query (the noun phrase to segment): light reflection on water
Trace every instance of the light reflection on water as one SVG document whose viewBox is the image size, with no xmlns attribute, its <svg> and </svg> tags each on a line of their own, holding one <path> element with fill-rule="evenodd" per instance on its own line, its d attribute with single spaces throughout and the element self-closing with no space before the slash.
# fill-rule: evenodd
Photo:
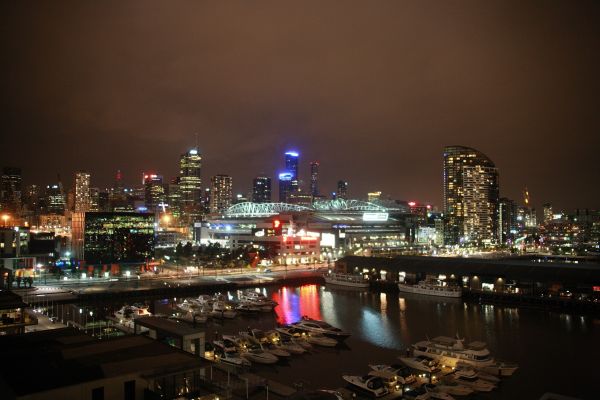
<svg viewBox="0 0 600 400">
<path fill-rule="evenodd" d="M 298 288 L 283 287 L 272 293 L 271 298 L 279 304 L 275 309 L 277 317 L 277 322 L 281 324 L 289 324 L 299 321 L 304 315 L 314 319 L 322 319 L 321 310 L 321 300 L 319 296 L 317 285 L 304 285 Z"/>
<path fill-rule="evenodd" d="M 494 400 L 513 398 L 540 398 L 544 392 L 561 393 L 584 399 L 597 398 L 597 392 L 589 394 L 597 379 L 596 358 L 593 353 L 600 333 L 600 319 L 587 315 L 560 313 L 539 309 L 508 307 L 463 302 L 459 299 L 445 299 L 406 294 L 383 294 L 366 291 L 359 292 L 314 285 L 305 285 L 298 287 L 266 288 L 267 295 L 279 303 L 274 314 L 262 313 L 258 316 L 240 316 L 234 320 L 210 321 L 206 324 L 208 338 L 215 331 L 231 334 L 250 326 L 262 329 L 272 329 L 274 322 L 289 323 L 297 321 L 304 315 L 324 320 L 352 334 L 345 346 L 332 351 L 317 349 L 309 355 L 293 358 L 289 364 L 265 367 L 255 367 L 261 375 L 291 385 L 299 380 L 310 382 L 312 388 L 333 388 L 343 386 L 342 374 L 365 374 L 368 363 L 394 363 L 406 346 L 426 338 L 440 335 L 465 337 L 467 342 L 477 340 L 486 342 L 492 354 L 499 359 L 517 362 L 521 366 L 516 374 L 503 382 L 499 390 L 479 398 Z M 591 356 L 582 357 L 582 350 Z M 157 313 L 164 307 L 161 303 Z"/>
</svg>

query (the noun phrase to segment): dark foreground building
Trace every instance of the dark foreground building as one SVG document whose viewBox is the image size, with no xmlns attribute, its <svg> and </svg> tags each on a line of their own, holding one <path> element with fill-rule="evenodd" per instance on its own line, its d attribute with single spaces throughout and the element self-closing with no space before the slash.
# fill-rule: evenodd
<svg viewBox="0 0 600 400">
<path fill-rule="evenodd" d="M 133 213 L 89 212 L 85 214 L 84 235 L 84 257 L 87 264 L 134 263 L 142 263 L 153 257 L 155 245 L 155 223 L 154 214 L 146 213 Z"/>
<path fill-rule="evenodd" d="M 0 343 L 4 360 L 0 365 L 0 398 L 5 399 L 83 399 L 96 400 L 113 399 L 118 400 L 175 399 L 184 393 L 192 398 L 208 394 L 203 388 L 205 380 L 205 362 L 199 357 L 144 336 L 126 336 L 101 341 L 71 328 L 65 328 L 29 333 L 25 335 L 0 337 Z"/>
</svg>

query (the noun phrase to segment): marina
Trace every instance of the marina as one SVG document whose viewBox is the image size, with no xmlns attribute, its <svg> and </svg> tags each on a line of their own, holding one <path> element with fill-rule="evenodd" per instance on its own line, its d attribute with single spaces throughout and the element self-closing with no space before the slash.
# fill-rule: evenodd
<svg viewBox="0 0 600 400">
<path fill-rule="evenodd" d="M 397 398 L 401 395 L 387 377 L 393 370 L 398 385 L 418 397 L 447 398 L 443 393 L 457 398 L 469 394 L 473 398 L 500 399 L 515 393 L 529 392 L 529 398 L 538 398 L 547 391 L 570 394 L 582 399 L 590 398 L 588 392 L 592 373 L 589 366 L 575 361 L 569 347 L 561 348 L 553 345 L 567 331 L 577 336 L 581 343 L 592 345 L 594 334 L 598 334 L 598 323 L 593 316 L 562 314 L 539 310 L 476 304 L 455 298 L 446 298 L 405 293 L 376 293 L 368 291 L 352 291 L 314 284 L 282 286 L 257 287 L 252 290 L 276 304 L 271 312 L 239 313 L 233 318 L 218 318 L 209 315 L 204 323 L 196 321 L 195 326 L 205 333 L 207 353 L 221 362 L 214 365 L 230 369 L 237 374 L 250 373 L 289 388 L 315 390 L 354 391 L 342 376 L 365 376 L 381 370 L 379 378 L 390 383 L 389 393 L 381 398 Z M 456 332 L 463 341 L 465 349 L 487 349 L 492 360 L 511 360 L 520 367 L 510 376 L 497 377 L 498 372 L 477 368 L 461 359 L 453 364 L 440 362 L 427 353 L 432 368 L 430 372 L 409 368 L 399 357 L 425 357 L 415 353 L 415 348 L 427 341 L 453 347 L 458 339 L 452 337 Z M 169 317 L 184 312 L 181 305 L 202 302 L 202 307 L 221 301 L 235 306 L 245 294 L 241 289 L 208 295 L 179 298 L 147 299 L 136 304 L 154 315 Z M 544 370 L 542 379 L 542 354 L 551 350 L 578 366 L 568 382 L 560 378 L 557 370 Z M 322 322 L 349 335 L 342 341 L 300 328 L 306 323 L 318 325 Z M 266 351 L 266 342 L 279 346 L 290 355 L 280 357 Z M 104 306 L 113 314 L 125 306 L 121 303 Z M 244 356 L 239 352 L 240 336 L 246 336 Z M 523 347 L 538 358 L 523 357 Z M 181 324 L 193 327 L 194 322 L 178 318 Z M 266 389 L 258 382 L 254 387 L 257 394 Z M 363 391 L 358 391 L 358 397 L 371 398 Z M 94 315 L 100 315 L 103 308 L 94 308 Z M 256 343 L 250 344 L 248 335 L 256 339 Z M 473 372 L 479 375 L 469 383 Z M 421 386 L 433 383 L 427 390 Z M 531 384 L 540 380 L 544 385 Z M 429 394 L 417 393 L 429 390 Z"/>
</svg>

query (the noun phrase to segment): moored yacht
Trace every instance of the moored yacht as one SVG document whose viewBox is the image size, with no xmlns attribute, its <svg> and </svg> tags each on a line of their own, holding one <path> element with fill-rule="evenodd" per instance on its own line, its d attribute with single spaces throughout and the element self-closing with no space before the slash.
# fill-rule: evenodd
<svg viewBox="0 0 600 400">
<path fill-rule="evenodd" d="M 364 376 L 359 376 L 345 375 L 341 377 L 353 386 L 357 388 L 370 394 L 375 397 L 381 397 L 386 395 L 390 392 L 385 385 L 381 378 L 368 375 Z"/>
<path fill-rule="evenodd" d="M 232 319 L 236 317 L 237 313 L 231 304 L 230 303 L 220 300 L 213 302 L 211 316 L 219 318 L 223 318 Z"/>
<path fill-rule="evenodd" d="M 298 343 L 302 344 L 302 340 L 312 345 L 327 347 L 334 347 L 338 345 L 338 341 L 322 334 L 321 333 L 306 331 L 299 329 L 294 326 L 289 326 L 285 327 L 279 327 L 275 329 L 282 334 L 291 336 L 291 337 L 300 339 Z"/>
<path fill-rule="evenodd" d="M 429 395 L 429 398 L 433 399 L 444 400 L 454 400 L 454 398 L 450 394 L 439 389 L 436 385 L 432 384 L 426 384 L 422 386 Z"/>
<path fill-rule="evenodd" d="M 435 373 L 440 371 L 439 364 L 432 358 L 425 356 L 418 356 L 414 357 L 400 356 L 399 359 L 405 364 L 409 367 L 417 370 L 429 373 Z"/>
<path fill-rule="evenodd" d="M 252 362 L 263 364 L 273 364 L 278 362 L 279 358 L 273 354 L 265 351 L 261 348 L 259 344 L 253 343 L 249 341 L 245 341 L 235 337 L 231 336 L 223 335 L 223 341 L 228 340 L 236 344 L 238 350 L 241 357 L 246 359 Z"/>
<path fill-rule="evenodd" d="M 458 298 L 462 296 L 462 290 L 460 286 L 454 285 L 449 285 L 443 281 L 437 279 L 429 278 L 414 285 L 410 285 L 405 283 L 398 283 L 398 288 L 400 292 L 411 293 L 434 296 L 445 297 Z"/>
<path fill-rule="evenodd" d="M 369 364 L 369 368 L 375 371 L 384 371 L 394 373 L 398 378 L 398 382 L 401 384 L 408 384 L 412 383 L 416 380 L 414 375 L 406 365 L 400 364 L 391 364 L 393 365 L 379 364 L 377 365 Z"/>
<path fill-rule="evenodd" d="M 153 315 L 148 311 L 148 306 L 137 306 L 134 305 L 130 306 L 124 306 L 119 310 L 114 313 L 115 317 L 120 320 L 129 319 L 133 319 L 144 316 L 149 316 Z"/>
<path fill-rule="evenodd" d="M 325 282 L 332 285 L 366 289 L 370 287 L 369 281 L 365 279 L 362 275 L 355 274 L 351 274 L 335 272 L 330 272 L 326 274 L 325 273 L 324 278 Z"/>
<path fill-rule="evenodd" d="M 447 376 L 452 379 L 457 383 L 471 388 L 476 391 L 483 392 L 487 392 L 492 391 L 495 387 L 492 383 L 483 380 L 477 377 L 476 373 L 470 373 L 462 371 L 457 371 L 453 374 Z"/>
<path fill-rule="evenodd" d="M 313 333 L 319 333 L 331 338 L 342 341 L 348 338 L 351 334 L 333 326 L 324 321 L 312 319 L 304 315 L 301 320 L 293 324 L 292 325 L 302 330 L 307 331 Z"/>
<path fill-rule="evenodd" d="M 518 366 L 514 364 L 498 362 L 492 357 L 485 343 L 477 341 L 464 345 L 464 339 L 440 336 L 433 339 L 418 342 L 412 346 L 414 355 L 419 355 L 434 358 L 442 364 L 452 367 L 456 367 L 458 363 L 468 364 L 474 368 L 492 374 L 503 376 L 510 376 L 515 372 Z"/>
</svg>

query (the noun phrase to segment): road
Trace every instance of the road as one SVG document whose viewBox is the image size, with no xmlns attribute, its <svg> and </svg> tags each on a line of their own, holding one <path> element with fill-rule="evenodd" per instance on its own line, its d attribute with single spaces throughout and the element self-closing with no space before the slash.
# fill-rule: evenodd
<svg viewBox="0 0 600 400">
<path fill-rule="evenodd" d="M 159 274 L 143 274 L 139 276 L 112 278 L 98 278 L 57 280 L 47 281 L 43 283 L 34 282 L 34 286 L 30 289 L 13 289 L 14 293 L 20 294 L 26 303 L 35 303 L 53 301 L 76 301 L 79 295 L 106 292 L 140 291 L 165 287 L 196 286 L 209 286 L 218 283 L 263 284 L 273 280 L 304 278 L 321 275 L 327 270 L 328 266 L 324 264 L 317 264 L 309 267 L 290 267 L 280 266 L 272 267 L 270 272 L 259 272 L 247 269 L 241 270 L 219 270 L 214 274 L 214 270 L 210 270 L 211 274 L 202 275 L 185 273 L 173 273 L 169 271 Z"/>
</svg>

